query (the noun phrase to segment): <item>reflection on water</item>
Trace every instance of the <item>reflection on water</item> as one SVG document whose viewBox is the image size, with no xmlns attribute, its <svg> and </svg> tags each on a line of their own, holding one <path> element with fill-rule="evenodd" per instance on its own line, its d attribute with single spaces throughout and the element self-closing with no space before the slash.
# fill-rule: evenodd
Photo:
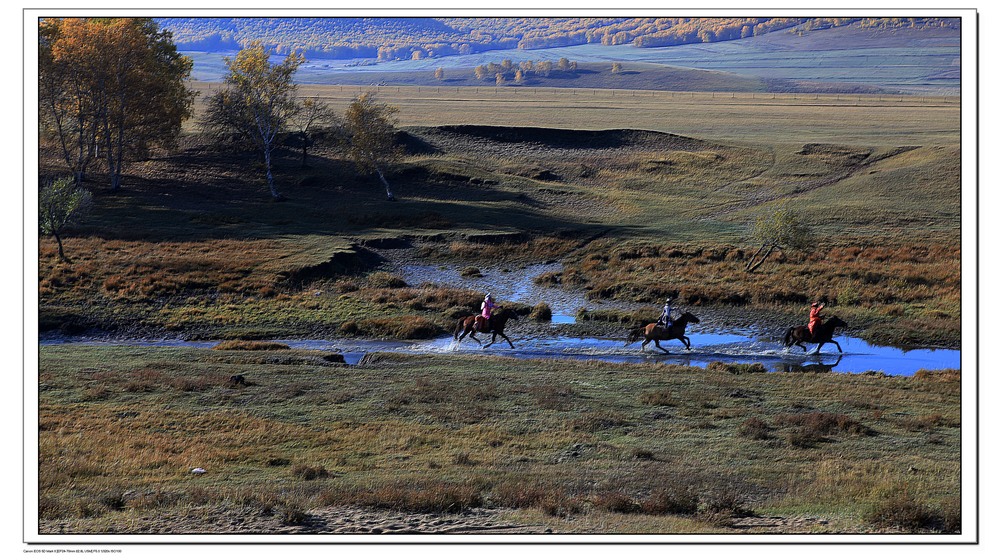
<svg viewBox="0 0 1000 560">
<path fill-rule="evenodd" d="M 845 353 L 824 350 L 821 354 L 813 354 L 814 345 L 809 345 L 809 353 L 796 349 L 788 350 L 778 341 L 760 340 L 741 334 L 691 333 L 692 349 L 688 352 L 678 340 L 661 343 L 671 354 L 664 354 L 650 344 L 643 352 L 638 342 L 625 346 L 623 340 L 602 338 L 540 337 L 521 339 L 512 334 L 515 349 L 498 345 L 484 349 L 474 342 L 466 340 L 458 344 L 450 337 L 420 342 L 356 341 L 281 341 L 295 348 L 319 349 L 344 353 L 349 363 L 357 363 L 366 352 L 385 351 L 426 354 L 492 355 L 532 359 L 565 359 L 596 360 L 619 363 L 666 363 L 699 367 L 705 367 L 713 362 L 734 363 L 759 363 L 772 372 L 860 372 L 876 371 L 891 375 L 911 375 L 921 369 L 961 368 L 961 353 L 956 350 L 926 349 L 909 350 L 871 345 L 860 339 L 848 337 L 836 337 Z"/>
<path fill-rule="evenodd" d="M 757 339 L 741 334 L 689 333 L 693 348 L 688 352 L 678 340 L 660 343 L 671 353 L 665 355 L 651 344 L 643 351 L 639 342 L 626 346 L 621 339 L 562 337 L 544 337 L 518 338 L 516 333 L 511 334 L 516 349 L 498 345 L 485 349 L 469 339 L 458 343 L 451 337 L 419 342 L 405 341 L 349 340 L 277 340 L 295 349 L 319 350 L 343 354 L 348 364 L 357 364 L 367 353 L 383 351 L 420 354 L 494 355 L 530 359 L 566 359 L 595 360 L 618 363 L 664 363 L 700 367 L 705 367 L 714 362 L 733 363 L 759 363 L 772 372 L 880 372 L 890 375 L 911 375 L 921 369 L 961 368 L 961 354 L 958 350 L 924 349 L 906 350 L 871 345 L 860 339 L 848 337 L 836 337 L 845 352 L 841 354 L 835 350 L 813 355 L 814 345 L 809 345 L 809 354 L 797 349 L 788 350 L 778 341 Z M 69 343 L 212 347 L 216 342 L 206 341 L 189 342 L 176 340 L 115 341 L 65 337 L 40 340 L 41 344 Z"/>
</svg>

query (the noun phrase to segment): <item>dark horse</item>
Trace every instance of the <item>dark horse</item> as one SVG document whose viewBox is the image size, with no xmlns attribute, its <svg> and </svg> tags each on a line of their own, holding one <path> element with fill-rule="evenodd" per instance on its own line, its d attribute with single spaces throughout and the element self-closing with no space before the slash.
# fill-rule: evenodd
<svg viewBox="0 0 1000 560">
<path fill-rule="evenodd" d="M 810 332 L 807 326 L 800 326 L 789 328 L 784 338 L 784 345 L 790 348 L 793 344 L 801 347 L 805 352 L 807 349 L 803 343 L 819 343 L 814 353 L 818 354 L 822 346 L 827 343 L 831 343 L 835 344 L 840 352 L 844 353 L 839 345 L 833 338 L 834 329 L 839 328 L 847 327 L 846 323 L 837 317 L 834 316 L 824 322 L 818 327 L 814 337 Z"/>
<path fill-rule="evenodd" d="M 504 329 L 508 320 L 515 320 L 519 318 L 518 314 L 514 311 L 499 306 L 491 315 L 486 328 L 481 330 L 476 323 L 477 315 L 470 315 L 459 320 L 454 335 L 454 339 L 460 342 L 467 335 L 482 345 L 482 341 L 475 337 L 475 333 L 480 332 L 487 334 L 492 334 L 492 341 L 484 346 L 485 349 L 495 343 L 498 335 L 508 342 L 512 350 L 514 346 L 510 340 L 504 333 Z"/>
<path fill-rule="evenodd" d="M 688 323 L 698 323 L 701 321 L 689 312 L 685 312 L 678 318 L 674 320 L 669 328 L 652 322 L 644 327 L 639 327 L 631 331 L 625 344 L 627 346 L 637 341 L 640 337 L 644 337 L 645 339 L 641 346 L 643 350 L 650 340 L 655 342 L 656 347 L 665 353 L 670 354 L 667 350 L 660 346 L 660 341 L 664 340 L 679 339 L 685 346 L 690 351 L 690 340 L 684 333 Z"/>
</svg>

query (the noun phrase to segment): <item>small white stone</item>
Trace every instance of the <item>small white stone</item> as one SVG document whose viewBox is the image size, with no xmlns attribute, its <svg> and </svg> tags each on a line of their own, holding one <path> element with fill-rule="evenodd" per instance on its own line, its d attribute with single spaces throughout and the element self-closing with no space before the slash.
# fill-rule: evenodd
<svg viewBox="0 0 1000 560">
<path fill-rule="evenodd" d="M 207 472 L 205 469 L 199 467 L 191 470 L 192 475 L 193 474 L 203 474 Z"/>
</svg>

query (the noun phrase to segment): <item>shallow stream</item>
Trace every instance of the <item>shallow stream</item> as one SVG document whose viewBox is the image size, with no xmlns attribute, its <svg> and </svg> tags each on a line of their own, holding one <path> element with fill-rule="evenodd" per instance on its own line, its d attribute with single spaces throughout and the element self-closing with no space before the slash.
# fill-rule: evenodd
<svg viewBox="0 0 1000 560">
<path fill-rule="evenodd" d="M 693 345 L 689 352 L 678 340 L 660 343 L 670 354 L 665 354 L 650 343 L 643 351 L 640 341 L 626 346 L 621 339 L 567 337 L 563 336 L 520 338 L 513 328 L 508 334 L 514 344 L 514 350 L 501 339 L 489 348 L 483 348 L 474 341 L 466 339 L 459 343 L 450 337 L 418 342 L 345 339 L 333 340 L 276 340 L 295 349 L 317 350 L 343 354 L 348 364 L 356 364 L 369 352 L 396 352 L 414 354 L 490 355 L 528 359 L 564 359 L 593 360 L 611 363 L 664 363 L 704 367 L 713 362 L 734 363 L 760 363 L 770 372 L 808 371 L 861 373 L 875 371 L 890 375 L 911 375 L 919 369 L 961 368 L 961 356 L 958 350 L 932 349 L 901 350 L 896 348 L 873 346 L 860 339 L 848 337 L 835 337 L 844 351 L 841 355 L 833 344 L 825 345 L 821 354 L 814 354 L 815 345 L 809 345 L 809 354 L 797 348 L 787 351 L 779 341 L 767 341 L 739 334 L 688 333 Z M 150 340 L 114 340 L 77 337 L 50 337 L 42 340 L 41 344 L 67 344 L 176 346 L 212 348 L 218 341 Z M 485 344 L 490 337 L 481 337 Z"/>
<path fill-rule="evenodd" d="M 660 351 L 651 343 L 643 350 L 639 341 L 625 347 L 623 338 L 581 337 L 566 336 L 558 332 L 558 326 L 575 322 L 576 313 L 580 308 L 607 305 L 623 308 L 621 303 L 588 301 L 583 295 L 552 286 L 540 286 L 532 281 L 542 273 L 561 271 L 560 264 L 541 264 L 518 268 L 482 268 L 480 277 L 463 277 L 458 268 L 413 264 L 394 267 L 393 272 L 414 286 L 427 282 L 493 293 L 495 299 L 531 305 L 541 302 L 548 303 L 553 312 L 551 334 L 535 327 L 530 335 L 519 333 L 517 322 L 509 324 L 507 330 L 515 349 L 501 339 L 487 349 L 467 338 L 458 344 L 451 336 L 425 341 L 396 341 L 345 339 L 319 340 L 277 340 L 295 349 L 318 350 L 343 354 L 348 364 L 357 364 L 367 353 L 383 351 L 419 354 L 493 355 L 530 359 L 563 359 L 594 360 L 611 363 L 666 363 L 704 367 L 713 362 L 761 364 L 770 372 L 810 371 L 860 373 L 874 371 L 890 375 L 911 375 L 921 369 L 961 368 L 961 351 L 944 349 L 903 349 L 870 345 L 862 339 L 847 336 L 835 337 L 844 353 L 832 344 L 825 344 L 820 355 L 814 354 L 815 345 L 807 345 L 808 353 L 798 348 L 786 349 L 779 340 L 749 332 L 724 332 L 699 330 L 704 324 L 690 326 L 687 333 L 693 346 L 689 351 L 677 340 L 661 342 L 669 354 Z M 40 344 L 122 344 L 163 346 L 214 347 L 218 341 L 146 340 L 114 340 L 93 338 L 46 336 Z M 479 335 L 484 344 L 491 337 Z"/>
</svg>

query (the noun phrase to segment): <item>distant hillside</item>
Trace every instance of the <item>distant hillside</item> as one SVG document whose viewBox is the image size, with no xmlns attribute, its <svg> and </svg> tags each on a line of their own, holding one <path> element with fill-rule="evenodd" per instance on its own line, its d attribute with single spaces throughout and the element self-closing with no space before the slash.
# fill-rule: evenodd
<svg viewBox="0 0 1000 560">
<path fill-rule="evenodd" d="M 296 49 L 309 57 L 332 59 L 368 58 L 383 60 L 405 60 L 463 55 L 499 49 L 537 49 L 592 44 L 655 47 L 695 43 L 711 43 L 763 35 L 775 31 L 795 27 L 798 33 L 850 25 L 872 28 L 931 27 L 959 27 L 958 18 L 936 18 L 222 18 L 156 18 L 160 28 L 171 32 L 180 50 L 213 52 L 237 50 L 258 39 L 281 55 Z"/>
</svg>

